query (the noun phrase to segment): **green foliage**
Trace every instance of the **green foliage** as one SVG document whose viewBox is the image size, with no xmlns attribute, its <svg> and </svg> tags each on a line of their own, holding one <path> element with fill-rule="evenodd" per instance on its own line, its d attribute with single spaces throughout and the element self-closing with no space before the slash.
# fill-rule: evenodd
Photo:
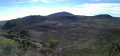
<svg viewBox="0 0 120 56">
<path fill-rule="evenodd" d="M 57 40 L 50 40 L 48 43 L 48 47 L 50 48 L 54 48 L 58 45 L 59 41 Z"/>
<path fill-rule="evenodd" d="M 40 48 L 42 47 L 36 49 L 38 50 L 36 51 L 41 52 L 48 51 L 52 51 L 52 48 Z"/>
<path fill-rule="evenodd" d="M 24 38 L 31 41 L 31 39 L 27 36 Z"/>
<path fill-rule="evenodd" d="M 9 39 L 5 38 L 2 40 L 1 40 L 0 44 L 2 44 L 4 46 L 9 46 L 14 47 L 18 46 L 18 43 L 14 40 Z"/>
<path fill-rule="evenodd" d="M 79 16 L 71 17 L 67 16 L 61 17 L 63 16 L 55 17 L 47 17 L 43 18 L 39 16 L 28 16 L 30 17 L 26 17 L 19 19 L 9 21 L 5 26 L 10 29 L 13 28 L 20 29 L 24 29 L 32 31 L 31 34 L 32 36 L 33 34 L 34 39 L 40 39 L 40 41 L 47 41 L 45 40 L 50 39 L 49 36 L 50 36 L 54 39 L 59 39 L 61 42 L 60 48 L 65 47 L 69 48 L 68 49 L 69 52 L 62 51 L 68 56 L 106 56 L 105 53 L 107 53 L 106 49 L 107 49 L 110 44 L 111 44 L 113 40 L 119 39 L 120 33 L 120 19 L 114 18 L 116 19 L 108 19 L 108 16 L 106 19 L 102 19 L 98 17 L 83 17 Z M 53 40 L 50 40 L 48 44 L 44 44 L 48 47 L 37 48 L 40 52 L 44 50 L 53 50 L 57 51 L 53 48 L 56 48 L 58 42 Z M 27 36 L 27 34 L 23 30 L 20 34 L 20 32 L 16 31 L 15 34 L 18 33 L 18 35 L 13 35 L 17 37 L 15 38 L 21 39 L 21 38 L 27 41 L 28 40 L 30 40 L 30 38 L 25 36 Z M 117 47 L 115 43 L 113 46 L 113 48 L 111 48 L 111 54 L 113 53 L 114 55 L 114 52 L 118 54 L 119 53 L 118 46 Z M 95 41 L 96 41 L 93 47 L 92 45 L 90 51 L 85 49 L 85 51 L 83 50 L 77 51 L 75 52 L 72 50 L 79 49 L 86 48 L 87 45 L 88 47 L 89 48 L 93 43 Z M 31 42 L 33 47 L 37 45 L 33 42 Z M 83 55 L 77 55 L 75 54 L 80 54 L 78 53 L 83 53 Z M 72 45 L 74 47 L 70 48 L 68 47 Z M 76 20 L 75 22 L 73 19 L 74 17 Z M 53 19 L 49 21 L 49 18 Z M 37 32 L 33 30 L 38 30 L 38 32 Z M 52 23 L 55 21 L 57 23 Z M 73 42 L 71 43 L 69 45 L 69 42 Z M 45 19 L 46 20 L 41 20 L 41 19 Z M 70 49 L 73 51 L 69 51 Z M 78 17 L 78 19 L 75 18 Z M 93 41 L 90 40 L 93 39 Z M 73 54 L 70 53 L 73 52 L 75 53 L 71 53 Z M 58 23 L 57 25 L 55 24 Z M 96 37 L 95 39 L 93 38 Z M 51 26 L 52 25 L 54 26 Z M 66 54 L 67 53 L 69 54 Z"/>
<path fill-rule="evenodd" d="M 3 33 L 0 33 L 0 36 L 3 36 L 8 33 L 4 32 L 1 32 Z"/>
<path fill-rule="evenodd" d="M 120 56 L 120 40 L 116 40 L 112 45 L 109 51 L 109 56 Z"/>
<path fill-rule="evenodd" d="M 16 33 L 14 32 L 10 30 L 10 31 L 7 32 L 7 34 L 14 35 Z"/>
<path fill-rule="evenodd" d="M 54 48 L 58 45 L 59 41 L 57 40 L 50 40 L 47 45 L 43 47 L 37 48 L 37 51 L 41 53 L 45 56 L 48 56 L 48 54 L 53 56 L 57 55 L 57 50 Z"/>
<path fill-rule="evenodd" d="M 0 41 L 0 45 L 2 46 L 2 51 L 3 53 L 8 55 L 11 54 L 14 49 L 17 48 L 18 44 L 15 40 L 8 39 L 4 38 L 4 39 Z"/>
<path fill-rule="evenodd" d="M 37 43 L 36 45 L 33 41 L 30 41 L 31 45 L 35 47 L 37 47 Z"/>
<path fill-rule="evenodd" d="M 37 48 L 37 50 L 38 52 L 42 52 L 44 50 L 41 48 Z"/>
<path fill-rule="evenodd" d="M 84 56 L 86 55 L 74 54 L 65 54 L 61 55 L 58 56 Z"/>
<path fill-rule="evenodd" d="M 0 34 L 1 35 L 8 34 L 5 32 L 1 33 Z"/>
</svg>

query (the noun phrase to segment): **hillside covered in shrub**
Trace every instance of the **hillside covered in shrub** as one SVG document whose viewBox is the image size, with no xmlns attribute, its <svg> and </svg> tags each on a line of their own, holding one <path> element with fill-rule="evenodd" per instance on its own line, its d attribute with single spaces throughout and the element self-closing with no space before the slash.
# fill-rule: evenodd
<svg viewBox="0 0 120 56">
<path fill-rule="evenodd" d="M 115 56 L 119 55 L 119 44 L 118 45 L 115 43 L 119 43 L 120 36 L 120 18 L 116 17 L 113 17 L 109 15 L 105 14 L 98 15 L 94 16 L 89 16 L 71 15 L 73 14 L 68 15 L 69 13 L 65 15 L 59 16 L 58 12 L 57 15 L 57 16 L 53 14 L 48 16 L 33 15 L 24 17 L 22 18 L 18 18 L 13 20 L 7 21 L 7 23 L 2 27 L 3 31 L 7 32 L 4 37 L 6 38 L 0 41 L 3 43 L 5 39 L 6 40 L 10 41 L 10 44 L 12 41 L 13 46 L 19 49 L 19 46 L 22 47 L 22 51 L 23 50 L 26 50 L 26 54 L 30 54 L 32 56 L 37 56 L 41 55 L 46 56 L 50 55 L 53 56 Z M 31 51 L 32 52 L 27 52 L 27 51 Z M 35 54 L 36 52 L 36 55 L 32 55 Z M 24 41 L 23 42 L 23 43 L 20 42 Z M 14 44 L 16 44 L 17 41 L 17 45 Z M 114 41 L 119 41 L 117 42 Z M 23 48 L 27 48 L 25 49 L 24 49 Z M 10 50 L 12 50 L 11 48 Z M 9 40 L 10 39 L 12 40 Z"/>
</svg>

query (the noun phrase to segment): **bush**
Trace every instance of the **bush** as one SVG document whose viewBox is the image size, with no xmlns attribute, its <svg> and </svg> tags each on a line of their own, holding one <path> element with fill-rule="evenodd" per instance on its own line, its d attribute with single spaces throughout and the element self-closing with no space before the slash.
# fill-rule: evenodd
<svg viewBox="0 0 120 56">
<path fill-rule="evenodd" d="M 30 40 L 30 42 L 33 47 L 37 47 L 37 44 L 34 42 Z"/>
<path fill-rule="evenodd" d="M 120 40 L 118 40 L 114 42 L 111 47 L 109 51 L 109 56 L 120 56 Z"/>
<path fill-rule="evenodd" d="M 2 48 L 2 53 L 6 55 L 12 54 L 10 53 L 12 52 L 18 47 L 18 43 L 14 40 L 4 38 L 4 39 L 0 41 L 0 45 L 2 46 L 1 50 Z"/>
<path fill-rule="evenodd" d="M 58 45 L 59 41 L 57 40 L 50 40 L 48 44 L 49 49 L 50 48 L 54 48 Z"/>
<path fill-rule="evenodd" d="M 24 38 L 31 41 L 31 39 L 27 36 Z"/>
</svg>

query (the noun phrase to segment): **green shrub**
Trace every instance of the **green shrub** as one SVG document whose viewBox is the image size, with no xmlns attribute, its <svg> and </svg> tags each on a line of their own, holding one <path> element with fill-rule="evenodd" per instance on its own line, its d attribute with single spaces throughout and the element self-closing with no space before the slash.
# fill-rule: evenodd
<svg viewBox="0 0 120 56">
<path fill-rule="evenodd" d="M 48 43 L 48 47 L 50 48 L 54 48 L 58 45 L 59 41 L 57 40 L 50 40 Z"/>
<path fill-rule="evenodd" d="M 112 45 L 109 51 L 109 56 L 120 56 L 120 40 L 116 40 Z"/>
<path fill-rule="evenodd" d="M 43 48 L 37 48 L 38 53 L 39 52 L 42 52 L 43 50 Z"/>
<path fill-rule="evenodd" d="M 1 35 L 8 34 L 5 32 L 1 33 L 0 34 Z"/>
<path fill-rule="evenodd" d="M 27 36 L 26 35 L 25 39 L 30 40 L 32 40 Z"/>
<path fill-rule="evenodd" d="M 12 51 L 15 50 L 17 48 L 18 44 L 15 40 L 12 40 L 10 39 L 5 38 L 0 41 L 0 45 L 3 47 L 1 48 L 3 53 L 4 54 L 8 55 L 12 53 L 10 52 L 14 52 Z"/>
<path fill-rule="evenodd" d="M 37 44 L 34 42 L 30 40 L 30 42 L 33 47 L 37 47 Z"/>
</svg>

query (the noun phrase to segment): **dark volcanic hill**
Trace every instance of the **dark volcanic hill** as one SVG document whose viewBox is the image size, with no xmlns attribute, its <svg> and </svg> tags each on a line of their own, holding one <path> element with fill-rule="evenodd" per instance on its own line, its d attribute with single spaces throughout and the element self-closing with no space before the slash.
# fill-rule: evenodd
<svg viewBox="0 0 120 56">
<path fill-rule="evenodd" d="M 4 27 L 4 24 L 8 21 L 0 21 L 0 29 L 3 25 Z"/>
<path fill-rule="evenodd" d="M 55 13 L 47 16 L 73 16 L 73 14 L 68 12 L 59 12 L 57 13 Z"/>
<path fill-rule="evenodd" d="M 105 18 L 112 18 L 112 16 L 107 14 L 99 14 L 101 15 L 96 15 L 96 17 Z"/>
<path fill-rule="evenodd" d="M 114 40 L 120 39 L 120 18 L 109 16 L 111 15 L 106 15 L 88 16 L 78 16 L 74 15 L 64 12 L 61 13 L 53 14 L 52 15 L 56 15 L 55 16 L 51 16 L 51 15 L 47 16 L 38 16 L 40 15 L 34 16 L 29 16 L 12 20 L 8 21 L 4 26 L 3 29 L 8 30 L 6 29 L 10 29 L 15 31 L 15 29 L 23 29 L 28 30 L 30 34 L 32 39 L 38 42 L 42 42 L 40 41 L 46 42 L 51 39 L 55 39 L 60 41 L 59 45 L 58 47 L 62 49 L 62 53 L 65 54 L 75 54 L 79 56 L 78 54 L 87 56 L 107 56 L 107 51 L 106 49 L 111 45 Z M 56 16 L 57 15 L 61 15 L 60 16 Z"/>
</svg>

